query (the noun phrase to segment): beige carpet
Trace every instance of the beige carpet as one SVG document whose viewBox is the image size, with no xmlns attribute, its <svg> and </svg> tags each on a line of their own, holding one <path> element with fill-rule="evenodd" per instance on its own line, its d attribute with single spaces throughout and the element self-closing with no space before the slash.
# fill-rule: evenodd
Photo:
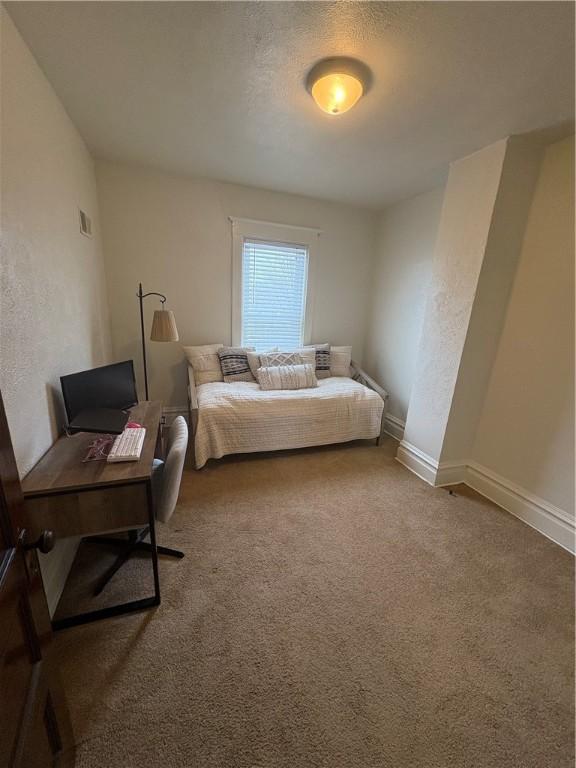
<svg viewBox="0 0 576 768">
<path fill-rule="evenodd" d="M 469 491 L 453 496 L 425 485 L 392 459 L 395 445 L 391 439 L 380 448 L 363 444 L 213 462 L 199 473 L 187 469 L 177 512 L 168 527 L 160 526 L 160 541 L 186 550 L 184 561 L 162 560 L 163 603 L 158 610 L 64 631 L 56 641 L 78 741 L 78 766 L 104 768 L 191 767 L 204 768 L 566 768 L 573 765 L 573 565 L 571 556 L 519 521 Z M 83 545 L 61 611 L 83 602 L 80 593 L 103 565 L 98 545 Z M 113 583 L 106 599 L 119 600 L 146 593 L 150 583 L 148 562 L 138 558 Z"/>
</svg>

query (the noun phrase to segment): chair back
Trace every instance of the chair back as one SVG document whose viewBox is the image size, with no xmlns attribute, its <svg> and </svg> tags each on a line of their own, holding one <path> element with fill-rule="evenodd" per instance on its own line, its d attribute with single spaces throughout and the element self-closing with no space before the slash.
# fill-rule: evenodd
<svg viewBox="0 0 576 768">
<path fill-rule="evenodd" d="M 155 512 L 158 519 L 163 522 L 167 522 L 173 514 L 178 498 L 188 442 L 188 429 L 185 419 L 181 416 L 177 416 L 170 427 L 168 435 L 166 457 L 162 473 L 162 488 Z"/>
</svg>

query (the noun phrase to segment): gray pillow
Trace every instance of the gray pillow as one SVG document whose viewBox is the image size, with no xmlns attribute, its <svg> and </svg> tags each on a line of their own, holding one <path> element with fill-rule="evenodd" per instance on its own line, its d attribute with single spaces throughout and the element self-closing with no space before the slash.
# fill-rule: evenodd
<svg viewBox="0 0 576 768">
<path fill-rule="evenodd" d="M 218 355 L 222 371 L 224 381 L 229 383 L 240 382 L 254 382 L 255 380 L 249 365 L 248 358 L 248 353 L 253 351 L 253 348 L 231 347 L 224 347 L 218 350 Z"/>
</svg>

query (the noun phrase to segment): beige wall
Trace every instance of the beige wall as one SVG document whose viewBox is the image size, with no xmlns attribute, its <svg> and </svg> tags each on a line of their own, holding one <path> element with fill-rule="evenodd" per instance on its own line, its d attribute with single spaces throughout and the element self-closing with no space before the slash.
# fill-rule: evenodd
<svg viewBox="0 0 576 768">
<path fill-rule="evenodd" d="M 25 474 L 55 440 L 63 423 L 59 379 L 60 375 L 106 362 L 110 351 L 106 294 L 93 162 L 76 130 L 8 16 L 2 8 L 1 200 L 2 250 L 0 298 L 0 383 L 20 474 Z M 65 562 L 75 550 L 62 544 L 41 563 L 52 607 L 62 585 Z M 79 234 L 79 205 L 92 217 L 95 235 L 91 240 Z"/>
<path fill-rule="evenodd" d="M 444 186 L 387 208 L 380 216 L 376 257 L 372 279 L 371 308 L 366 338 L 365 361 L 368 372 L 387 389 L 390 397 L 388 408 L 390 414 L 403 422 L 406 416 L 414 375 L 416 357 L 430 277 L 436 237 L 444 193 Z"/>
<path fill-rule="evenodd" d="M 435 461 L 439 460 L 450 415 L 452 402 L 480 273 L 482 266 L 508 142 L 504 139 L 451 164 L 446 188 L 435 246 L 432 271 L 416 361 L 414 380 L 403 440 Z"/>
<path fill-rule="evenodd" d="M 542 157 L 542 146 L 531 137 L 510 137 L 506 143 L 506 151 L 495 200 L 489 224 L 481 268 L 474 291 L 473 303 L 459 365 L 440 456 L 440 463 L 452 462 L 465 463 L 470 456 L 506 316 L 511 290 L 518 265 Z M 455 292 L 463 278 L 458 273 L 459 259 L 452 264 Z M 465 319 L 460 315 L 457 320 L 463 324 Z"/>
<path fill-rule="evenodd" d="M 473 460 L 574 516 L 574 139 L 570 138 L 550 146 L 545 153 L 529 216 L 519 264 L 473 450 Z"/>
<path fill-rule="evenodd" d="M 318 249 L 313 325 L 315 341 L 352 345 L 355 358 L 362 361 L 371 269 L 375 245 L 377 216 L 368 211 L 293 195 L 157 172 L 153 170 L 110 163 L 98 163 L 97 174 L 103 224 L 115 359 L 134 358 L 141 383 L 140 329 L 135 294 L 140 280 L 145 290 L 162 292 L 168 296 L 168 306 L 175 311 L 182 344 L 229 343 L 231 339 L 231 269 L 232 257 L 230 216 L 320 228 L 323 232 Z M 150 396 L 160 398 L 173 407 L 185 406 L 187 401 L 185 372 L 180 345 L 149 342 Z M 148 329 L 156 302 L 151 298 L 145 303 Z"/>
</svg>

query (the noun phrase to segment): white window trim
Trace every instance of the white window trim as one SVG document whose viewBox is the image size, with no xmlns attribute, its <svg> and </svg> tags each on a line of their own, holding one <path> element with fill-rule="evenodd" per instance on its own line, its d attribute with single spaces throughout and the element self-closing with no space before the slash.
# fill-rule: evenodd
<svg viewBox="0 0 576 768">
<path fill-rule="evenodd" d="M 231 334 L 233 346 L 240 346 L 242 329 L 242 258 L 244 239 L 253 239 L 306 246 L 308 251 L 308 268 L 303 337 L 304 344 L 309 344 L 313 337 L 316 264 L 321 229 L 274 223 L 256 220 L 229 217 L 232 227 L 232 325 Z"/>
</svg>

